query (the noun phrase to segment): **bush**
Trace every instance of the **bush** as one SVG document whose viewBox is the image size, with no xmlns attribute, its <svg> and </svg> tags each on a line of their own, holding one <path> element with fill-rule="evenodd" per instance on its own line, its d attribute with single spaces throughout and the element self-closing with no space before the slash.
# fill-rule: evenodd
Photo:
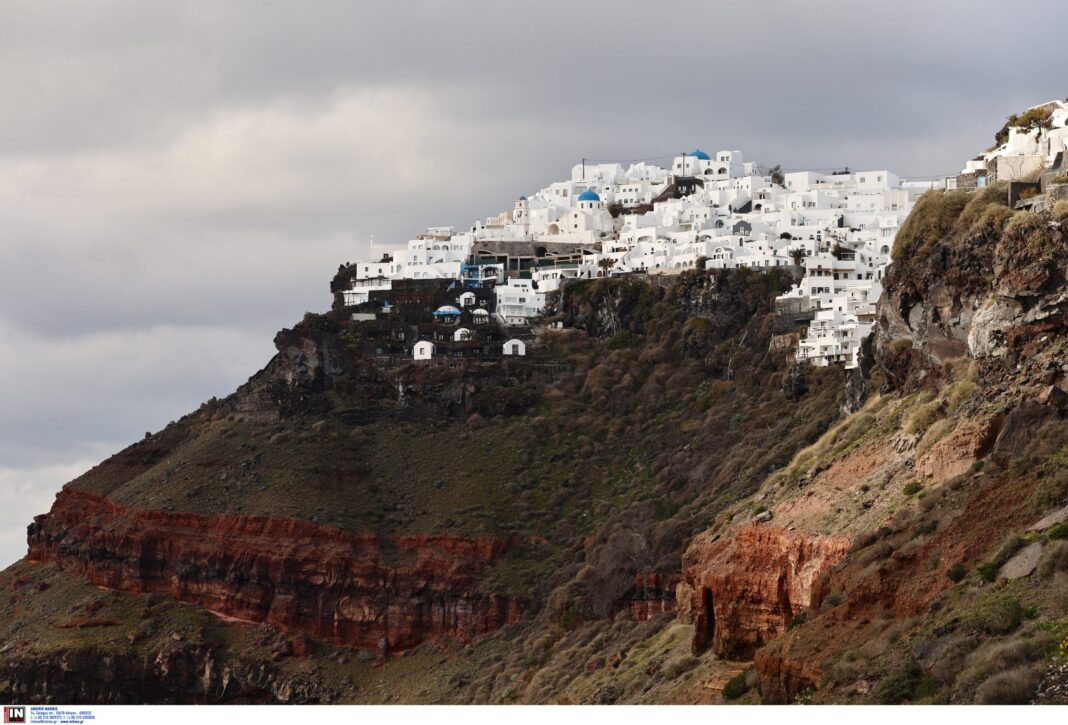
<svg viewBox="0 0 1068 725">
<path fill-rule="evenodd" d="M 1037 683 L 1037 678 L 1034 672 L 1028 666 L 1022 666 L 995 675 L 986 680 L 976 691 L 975 700 L 977 704 L 991 705 L 996 704 L 1027 704 L 1033 696 Z"/>
<path fill-rule="evenodd" d="M 1034 614 L 1033 610 L 1024 607 L 1018 599 L 1005 596 L 997 596 L 984 602 L 978 603 L 967 615 L 965 620 L 968 625 L 991 634 L 1006 634 L 1017 629 L 1024 619 Z"/>
<path fill-rule="evenodd" d="M 1006 226 L 1004 230 L 1006 234 L 1017 236 L 1026 236 L 1039 229 L 1044 225 L 1044 221 L 1041 215 L 1037 213 L 1029 211 L 1022 211 L 1013 215 Z"/>
<path fill-rule="evenodd" d="M 910 660 L 892 674 L 882 679 L 873 690 L 873 698 L 880 704 L 890 705 L 904 702 L 912 697 L 922 679 L 922 671 L 914 661 Z"/>
<path fill-rule="evenodd" d="M 902 492 L 907 496 L 912 496 L 918 493 L 922 488 L 921 484 L 917 480 L 912 480 L 907 483 L 904 487 Z"/>
<path fill-rule="evenodd" d="M 1051 121 L 1052 109 L 1048 107 L 1038 107 L 1029 109 L 1022 114 L 1018 115 L 1014 114 L 1009 119 L 1007 125 L 1013 127 L 1018 127 L 1027 129 L 1046 128 L 1051 128 Z"/>
<path fill-rule="evenodd" d="M 993 562 L 988 562 L 979 566 L 976 570 L 980 576 L 984 581 L 991 582 L 995 581 L 998 572 L 1000 567 Z"/>
<path fill-rule="evenodd" d="M 661 673 L 665 679 L 672 680 L 677 678 L 694 667 L 700 661 L 691 654 L 686 654 L 667 662 L 662 668 Z"/>
<path fill-rule="evenodd" d="M 836 592 L 827 596 L 824 600 L 821 606 L 821 609 L 828 609 L 836 607 L 842 604 L 845 600 L 845 595 L 840 592 Z"/>
<path fill-rule="evenodd" d="M 1049 539 L 1056 540 L 1061 540 L 1068 539 L 1068 519 L 1055 525 L 1049 529 L 1047 535 Z"/>
<path fill-rule="evenodd" d="M 932 533 L 937 529 L 938 523 L 937 519 L 932 519 L 921 523 L 916 527 L 915 531 L 917 535 L 927 535 Z"/>
<path fill-rule="evenodd" d="M 562 612 L 559 618 L 558 623 L 561 628 L 569 631 L 585 621 L 584 615 L 578 608 L 573 606 Z"/>
<path fill-rule="evenodd" d="M 913 210 L 899 229 L 891 255 L 894 262 L 899 263 L 907 259 L 922 259 L 938 244 L 949 235 L 970 198 L 968 193 L 963 191 L 931 191 L 924 194 L 917 202 Z"/>
<path fill-rule="evenodd" d="M 1055 203 L 1052 212 L 1052 217 L 1054 221 L 1063 221 L 1068 219 L 1068 200 L 1062 200 Z"/>
<path fill-rule="evenodd" d="M 723 688 L 722 693 L 724 700 L 730 701 L 738 699 L 748 692 L 749 688 L 747 682 L 746 673 L 742 672 L 730 679 Z"/>
<path fill-rule="evenodd" d="M 1044 578 L 1049 578 L 1059 572 L 1068 573 L 1068 542 L 1058 541 L 1050 545 L 1041 562 L 1039 568 L 1039 575 Z"/>
<path fill-rule="evenodd" d="M 913 694 L 914 698 L 918 699 L 934 697 L 941 689 L 941 684 L 937 679 L 930 677 L 925 677 L 917 685 Z"/>
<path fill-rule="evenodd" d="M 954 428 L 954 422 L 949 419 L 942 419 L 934 422 L 926 431 L 917 445 L 916 450 L 917 456 L 921 456 L 925 453 Z"/>
<path fill-rule="evenodd" d="M 679 512 L 679 506 L 671 500 L 662 499 L 655 504 L 654 511 L 654 516 L 657 521 L 663 521 L 673 517 Z"/>
<path fill-rule="evenodd" d="M 938 419 L 942 417 L 941 403 L 938 401 L 930 401 L 932 402 L 917 406 L 908 416 L 903 427 L 906 432 L 915 435 L 920 435 L 927 431 Z"/>
<path fill-rule="evenodd" d="M 964 579 L 967 573 L 967 570 L 962 563 L 956 563 L 946 571 L 946 576 L 955 583 L 958 583 Z"/>
</svg>

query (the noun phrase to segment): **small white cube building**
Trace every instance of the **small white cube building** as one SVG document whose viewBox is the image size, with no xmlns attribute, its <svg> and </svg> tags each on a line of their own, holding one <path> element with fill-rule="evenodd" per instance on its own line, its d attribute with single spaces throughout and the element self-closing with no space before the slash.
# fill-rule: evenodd
<svg viewBox="0 0 1068 725">
<path fill-rule="evenodd" d="M 526 344 L 522 340 L 516 339 L 511 339 L 504 343 L 503 348 L 503 355 L 525 356 L 526 352 Z"/>
<path fill-rule="evenodd" d="M 429 341 L 424 340 L 416 343 L 413 347 L 413 357 L 417 360 L 427 360 L 432 358 L 436 351 L 435 345 Z"/>
<path fill-rule="evenodd" d="M 470 329 L 461 327 L 456 330 L 453 335 L 453 340 L 458 342 L 463 341 L 467 341 L 472 339 L 472 333 Z"/>
</svg>

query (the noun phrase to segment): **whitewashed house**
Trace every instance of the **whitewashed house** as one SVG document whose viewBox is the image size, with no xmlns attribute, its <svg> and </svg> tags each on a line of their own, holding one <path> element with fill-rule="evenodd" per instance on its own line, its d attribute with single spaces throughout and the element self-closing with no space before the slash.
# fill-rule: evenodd
<svg viewBox="0 0 1068 725">
<path fill-rule="evenodd" d="M 436 352 L 436 346 L 430 341 L 422 340 L 413 345 L 413 356 L 415 360 L 431 360 Z"/>
<path fill-rule="evenodd" d="M 526 344 L 524 341 L 517 339 L 510 339 L 503 344 L 503 354 L 507 356 L 526 356 Z"/>
</svg>

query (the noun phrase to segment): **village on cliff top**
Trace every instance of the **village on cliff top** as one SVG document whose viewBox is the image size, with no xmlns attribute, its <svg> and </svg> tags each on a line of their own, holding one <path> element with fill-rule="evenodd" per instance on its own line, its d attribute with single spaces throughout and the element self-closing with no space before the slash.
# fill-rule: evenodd
<svg viewBox="0 0 1068 725">
<path fill-rule="evenodd" d="M 841 363 L 848 369 L 858 366 L 861 343 L 871 330 L 896 233 L 920 195 L 930 190 L 980 188 L 997 181 L 1012 182 L 1010 205 L 1031 207 L 1047 202 L 1042 170 L 1063 168 L 1068 147 L 1068 102 L 1050 101 L 1009 119 L 989 151 L 969 161 L 958 176 L 905 181 L 889 170 L 784 171 L 744 160 L 742 151 L 693 151 L 672 157 L 668 168 L 645 161 L 627 165 L 586 161 L 574 166 L 569 178 L 517 199 L 513 208 L 475 223 L 463 233 L 451 227 L 431 227 L 405 245 L 371 249 L 377 258 L 351 262 L 340 269 L 342 303 L 355 322 L 387 316 L 398 302 L 424 304 L 447 299 L 452 303 L 426 307 L 439 332 L 407 341 L 407 349 L 416 360 L 463 354 L 485 329 L 494 325 L 507 341 L 492 348 L 494 354 L 525 355 L 531 324 L 545 310 L 546 296 L 569 281 L 629 275 L 670 275 L 697 268 L 788 268 L 801 275 L 800 282 L 776 301 L 779 311 L 792 318 L 801 331 L 786 341 L 798 359 L 819 366 Z M 475 347 L 481 355 L 492 347 Z"/>
</svg>

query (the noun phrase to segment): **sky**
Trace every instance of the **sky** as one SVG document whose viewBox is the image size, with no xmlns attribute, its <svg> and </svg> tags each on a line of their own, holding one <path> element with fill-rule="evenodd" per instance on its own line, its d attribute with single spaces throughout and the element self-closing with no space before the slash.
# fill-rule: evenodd
<svg viewBox="0 0 1068 725">
<path fill-rule="evenodd" d="M 1005 2 L 701 1 L 647 2 L 419 2 L 72 0 L 7 0 L 0 5 L 0 498 L 0 567 L 25 555 L 25 525 L 49 508 L 60 486 L 104 458 L 215 396 L 226 395 L 270 360 L 274 332 L 330 305 L 328 282 L 340 263 L 366 253 L 368 238 L 400 244 L 429 225 L 466 225 L 511 207 L 515 198 L 566 176 L 580 159 L 645 159 L 692 149 L 743 149 L 747 159 L 788 168 L 890 168 L 905 177 L 953 173 L 988 145 L 1007 114 L 1068 93 L 1063 68 L 1063 30 L 1068 12 L 1063 0 L 1035 0 L 1009 24 Z"/>
</svg>

